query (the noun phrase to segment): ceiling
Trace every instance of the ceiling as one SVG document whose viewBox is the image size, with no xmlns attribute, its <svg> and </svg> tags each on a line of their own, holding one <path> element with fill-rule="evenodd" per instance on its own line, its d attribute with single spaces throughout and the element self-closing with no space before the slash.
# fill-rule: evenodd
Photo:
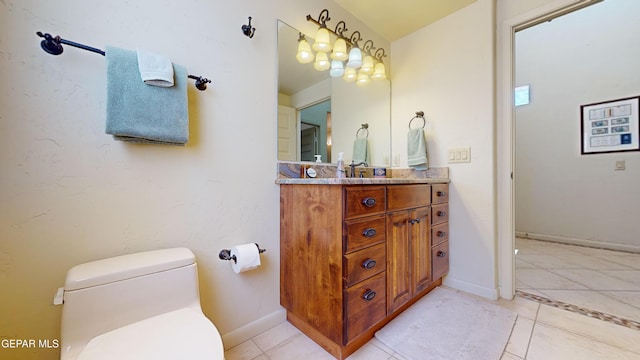
<svg viewBox="0 0 640 360">
<path fill-rule="evenodd" d="M 467 6 L 477 0 L 397 0 L 393 1 L 385 0 L 333 0 L 339 5 L 352 14 L 370 28 L 390 42 L 397 40 L 462 8 Z"/>
</svg>

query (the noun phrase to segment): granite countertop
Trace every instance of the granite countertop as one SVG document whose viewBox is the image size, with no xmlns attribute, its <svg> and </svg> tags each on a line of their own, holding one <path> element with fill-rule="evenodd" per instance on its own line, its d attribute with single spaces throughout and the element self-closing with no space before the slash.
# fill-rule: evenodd
<svg viewBox="0 0 640 360">
<path fill-rule="evenodd" d="M 374 184 L 420 184 L 443 183 L 448 183 L 451 181 L 447 178 L 417 178 L 413 179 L 405 178 L 314 178 L 316 179 L 308 178 L 276 178 L 276 184 L 308 184 L 343 185 Z"/>
<path fill-rule="evenodd" d="M 363 178 L 358 177 L 354 178 L 349 177 L 341 178 L 336 178 L 336 165 L 332 164 L 323 164 L 307 162 L 292 162 L 280 161 L 278 164 L 278 176 L 274 183 L 282 185 L 293 184 L 315 184 L 338 185 L 382 184 L 418 184 L 449 183 L 449 168 L 430 168 L 426 170 L 422 170 L 395 168 L 384 169 L 387 177 L 374 177 L 373 168 L 358 168 L 367 176 Z M 316 178 L 300 177 L 304 172 L 301 167 L 314 169 L 316 173 Z"/>
</svg>

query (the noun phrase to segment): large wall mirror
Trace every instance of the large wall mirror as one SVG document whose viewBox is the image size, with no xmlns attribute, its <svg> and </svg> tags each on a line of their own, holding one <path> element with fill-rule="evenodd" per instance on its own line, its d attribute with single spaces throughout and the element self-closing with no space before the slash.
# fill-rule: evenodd
<svg viewBox="0 0 640 360">
<path fill-rule="evenodd" d="M 331 78 L 328 71 L 316 71 L 312 64 L 301 64 L 295 59 L 300 31 L 278 20 L 278 54 L 279 58 L 278 91 L 278 161 L 315 161 L 318 155 L 322 162 L 337 162 L 338 152 L 344 152 L 345 163 L 352 162 L 355 137 L 367 137 L 367 161 L 370 166 L 389 166 L 391 157 L 390 126 L 390 81 L 387 79 L 371 81 L 369 85 L 362 87 L 346 82 L 341 78 Z M 368 125 L 367 131 L 359 131 L 364 123 Z M 312 43 L 312 38 L 307 35 L 307 40 Z"/>
</svg>

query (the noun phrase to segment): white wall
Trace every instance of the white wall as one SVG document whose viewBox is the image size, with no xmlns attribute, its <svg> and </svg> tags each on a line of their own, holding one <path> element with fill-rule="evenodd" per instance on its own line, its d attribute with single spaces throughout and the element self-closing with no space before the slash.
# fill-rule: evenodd
<svg viewBox="0 0 640 360">
<path fill-rule="evenodd" d="M 587 155 L 580 155 L 580 105 L 640 95 L 640 74 L 637 70 L 640 57 L 637 36 L 640 31 L 640 3 L 633 0 L 609 0 L 516 33 L 516 85 L 529 84 L 531 88 L 531 104 L 516 108 L 516 164 L 515 191 L 516 231 L 533 237 L 620 249 L 640 251 L 640 224 L 636 219 L 640 209 L 640 193 L 637 189 L 637 180 L 640 176 L 640 152 Z M 626 171 L 614 171 L 616 160 L 625 160 Z"/>
<path fill-rule="evenodd" d="M 420 110 L 424 111 L 427 120 L 426 133 L 430 165 L 434 167 L 450 166 L 450 271 L 445 283 L 460 289 L 491 298 L 497 297 L 496 271 L 496 246 L 494 173 L 495 169 L 494 136 L 494 2 L 490 0 L 479 0 L 471 5 L 412 34 L 392 43 L 393 62 L 392 67 L 392 139 L 393 158 L 400 157 L 401 166 L 406 166 L 406 137 L 409 120 Z M 447 148 L 471 147 L 471 163 L 447 164 Z"/>
<path fill-rule="evenodd" d="M 222 333 L 227 347 L 284 318 L 279 302 L 279 191 L 274 182 L 276 175 L 276 126 L 277 82 L 276 23 L 277 17 L 310 34 L 315 26 L 304 19 L 307 14 L 318 15 L 323 8 L 330 8 L 332 18 L 342 19 L 355 28 L 363 29 L 362 25 L 329 0 L 285 1 L 231 1 L 215 0 L 99 2 L 12 0 L 0 2 L 0 289 L 0 337 L 18 339 L 58 339 L 61 308 L 50 305 L 56 288 L 63 285 L 66 271 L 75 264 L 124 253 L 176 246 L 190 247 L 198 259 L 203 309 Z M 105 58 L 66 45 L 62 56 L 50 56 L 40 49 L 37 30 L 103 49 L 108 44 L 131 49 L 140 47 L 165 54 L 177 63 L 184 64 L 192 74 L 200 74 L 214 80 L 205 93 L 189 85 L 190 141 L 186 147 L 173 147 L 134 145 L 115 141 L 105 133 Z M 254 240 L 269 251 L 263 255 L 263 267 L 252 272 L 237 275 L 218 256 L 219 250 Z M 0 348 L 0 359 L 54 359 L 59 357 L 57 349 L 14 350 Z M 245 38 L 240 29 L 250 15 L 257 30 L 254 39 Z M 367 33 L 376 44 L 382 41 Z"/>
</svg>

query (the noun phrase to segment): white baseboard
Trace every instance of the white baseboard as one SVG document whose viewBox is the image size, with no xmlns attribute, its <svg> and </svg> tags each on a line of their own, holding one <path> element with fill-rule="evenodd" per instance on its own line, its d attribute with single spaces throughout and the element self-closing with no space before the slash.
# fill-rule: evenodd
<svg viewBox="0 0 640 360">
<path fill-rule="evenodd" d="M 610 250 L 640 253 L 640 246 L 613 243 L 591 240 L 572 238 L 558 236 L 515 231 L 515 235 L 516 237 L 546 241 L 575 245 L 598 248 Z"/>
<path fill-rule="evenodd" d="M 494 300 L 498 300 L 498 290 L 495 288 L 488 288 L 480 286 L 456 279 L 446 276 L 443 280 L 443 285 L 459 290 L 476 295 L 489 299 Z"/>
<path fill-rule="evenodd" d="M 286 321 L 286 309 L 281 309 L 274 312 L 252 322 L 228 333 L 222 335 L 222 339 L 226 351 L 227 350 L 248 340 Z"/>
</svg>

